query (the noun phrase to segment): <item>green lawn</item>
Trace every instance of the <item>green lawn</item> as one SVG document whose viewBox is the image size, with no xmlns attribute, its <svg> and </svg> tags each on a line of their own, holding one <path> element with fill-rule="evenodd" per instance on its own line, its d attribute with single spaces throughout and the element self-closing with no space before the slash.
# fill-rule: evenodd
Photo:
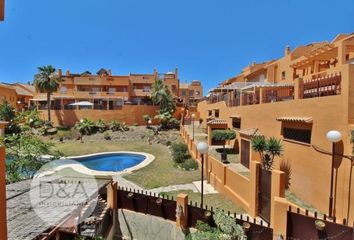
<svg viewBox="0 0 354 240">
<path fill-rule="evenodd" d="M 98 141 L 81 143 L 78 141 L 69 141 L 62 143 L 56 143 L 56 148 L 67 156 L 74 155 L 81 155 L 100 152 L 111 151 L 133 151 L 150 153 L 155 156 L 155 160 L 147 166 L 123 177 L 133 182 L 144 188 L 149 189 L 164 186 L 188 183 L 198 180 L 200 176 L 199 170 L 189 171 L 184 171 L 174 167 L 169 148 L 160 144 L 156 144 L 150 145 L 146 143 L 118 141 Z"/>
<path fill-rule="evenodd" d="M 224 209 L 226 212 L 229 211 L 232 213 L 236 213 L 238 214 L 245 213 L 245 211 L 230 200 L 226 198 L 220 194 L 205 194 L 203 198 L 204 202 L 204 205 L 207 205 L 209 209 L 212 205 L 213 209 L 217 209 L 216 208 Z M 189 191 L 179 191 L 165 192 L 162 194 L 166 195 L 175 197 L 173 198 L 175 199 L 178 194 L 183 192 L 184 193 L 188 194 L 188 202 L 192 201 L 194 207 L 195 202 L 197 202 L 199 207 L 200 201 L 200 193 L 196 193 L 192 191 L 188 190 Z"/>
</svg>

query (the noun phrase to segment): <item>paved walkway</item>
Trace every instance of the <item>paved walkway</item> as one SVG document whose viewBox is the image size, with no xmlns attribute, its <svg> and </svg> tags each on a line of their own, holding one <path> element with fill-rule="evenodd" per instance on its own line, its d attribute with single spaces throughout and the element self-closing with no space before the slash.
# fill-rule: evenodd
<svg viewBox="0 0 354 240">
<path fill-rule="evenodd" d="M 112 178 L 119 183 L 118 184 L 118 185 L 124 187 L 142 191 L 146 191 L 158 194 L 164 192 L 179 191 L 186 190 L 190 190 L 194 192 L 200 192 L 201 190 L 201 181 L 195 181 L 191 183 L 174 185 L 160 187 L 152 189 L 145 189 L 130 181 L 125 179 L 122 175 L 117 175 Z M 209 184 L 204 179 L 204 194 L 213 194 L 218 193 L 213 187 L 213 186 Z"/>
</svg>

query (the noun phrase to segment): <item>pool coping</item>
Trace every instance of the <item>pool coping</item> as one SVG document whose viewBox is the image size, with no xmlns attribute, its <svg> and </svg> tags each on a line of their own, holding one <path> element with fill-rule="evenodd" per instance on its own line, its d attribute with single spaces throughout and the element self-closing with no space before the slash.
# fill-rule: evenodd
<svg viewBox="0 0 354 240">
<path fill-rule="evenodd" d="M 113 154 L 122 153 L 133 154 L 142 155 L 146 157 L 147 158 L 137 165 L 134 166 L 123 170 L 114 172 L 115 171 L 101 171 L 93 170 L 87 167 L 82 164 L 69 164 L 60 166 L 55 170 L 59 170 L 67 167 L 71 167 L 73 170 L 78 171 L 85 174 L 97 176 L 112 176 L 130 173 L 133 171 L 140 169 L 150 164 L 155 158 L 155 156 L 151 154 L 143 152 L 123 151 L 113 151 L 111 152 L 102 152 L 84 155 L 70 156 L 60 158 L 60 160 L 74 160 L 80 163 L 81 162 L 76 159 L 87 157 L 96 156 L 107 154 Z"/>
</svg>

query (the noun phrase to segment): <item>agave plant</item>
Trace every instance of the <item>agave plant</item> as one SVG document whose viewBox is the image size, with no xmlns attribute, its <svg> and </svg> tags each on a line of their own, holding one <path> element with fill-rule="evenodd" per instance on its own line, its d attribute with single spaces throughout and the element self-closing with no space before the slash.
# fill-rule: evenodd
<svg viewBox="0 0 354 240">
<path fill-rule="evenodd" d="M 74 127 L 78 130 L 80 134 L 80 139 L 82 143 L 83 137 L 83 135 L 89 135 L 93 133 L 96 127 L 94 122 L 86 118 L 85 118 L 76 123 Z"/>
<path fill-rule="evenodd" d="M 106 131 L 107 130 L 107 126 L 105 122 L 101 119 L 97 120 L 95 124 L 97 129 L 98 129 L 98 131 L 102 133 Z"/>
<path fill-rule="evenodd" d="M 119 131 L 121 127 L 121 123 L 115 120 L 114 120 L 110 123 L 110 127 L 109 125 L 110 130 L 115 131 Z"/>
</svg>

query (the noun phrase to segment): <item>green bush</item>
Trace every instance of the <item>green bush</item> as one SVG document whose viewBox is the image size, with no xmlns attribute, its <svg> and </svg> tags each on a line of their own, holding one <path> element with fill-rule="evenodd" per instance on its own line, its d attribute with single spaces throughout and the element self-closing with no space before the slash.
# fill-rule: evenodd
<svg viewBox="0 0 354 240">
<path fill-rule="evenodd" d="M 103 134 L 105 140 L 111 140 L 111 134 L 108 132 L 104 132 L 104 136 Z"/>
<path fill-rule="evenodd" d="M 179 164 L 179 165 L 181 168 L 187 171 L 191 170 L 195 170 L 198 169 L 198 164 L 194 159 L 190 158 Z"/>
<path fill-rule="evenodd" d="M 81 120 L 75 124 L 74 128 L 78 130 L 82 135 L 88 135 L 92 134 L 96 132 L 96 127 L 95 123 L 92 120 L 85 118 L 82 120 Z"/>
<path fill-rule="evenodd" d="M 179 129 L 180 125 L 180 121 L 175 118 L 171 118 L 170 120 L 169 118 L 168 125 L 170 129 Z"/>
<path fill-rule="evenodd" d="M 240 240 L 246 240 L 247 237 L 241 225 L 237 224 L 234 218 L 225 214 L 225 213 L 218 209 L 213 216 L 213 218 L 217 227 L 215 228 L 208 225 L 199 221 L 197 223 L 196 227 L 197 231 L 188 235 L 186 239 L 197 240 L 231 240 L 235 239 Z"/>
<path fill-rule="evenodd" d="M 236 137 L 236 132 L 233 130 L 213 130 L 212 133 L 212 139 L 218 141 L 222 141 L 235 139 Z"/>
<path fill-rule="evenodd" d="M 110 130 L 115 131 L 116 131 L 120 130 L 121 126 L 121 123 L 118 121 L 114 120 L 110 123 L 110 127 L 109 125 Z"/>
<path fill-rule="evenodd" d="M 105 122 L 101 119 L 97 120 L 95 124 L 98 131 L 101 133 L 105 132 L 107 130 L 107 126 Z"/>
<path fill-rule="evenodd" d="M 186 144 L 182 143 L 176 143 L 171 146 L 172 152 L 172 157 L 174 162 L 178 164 L 184 162 L 191 157 L 188 150 L 188 146 Z"/>
</svg>

